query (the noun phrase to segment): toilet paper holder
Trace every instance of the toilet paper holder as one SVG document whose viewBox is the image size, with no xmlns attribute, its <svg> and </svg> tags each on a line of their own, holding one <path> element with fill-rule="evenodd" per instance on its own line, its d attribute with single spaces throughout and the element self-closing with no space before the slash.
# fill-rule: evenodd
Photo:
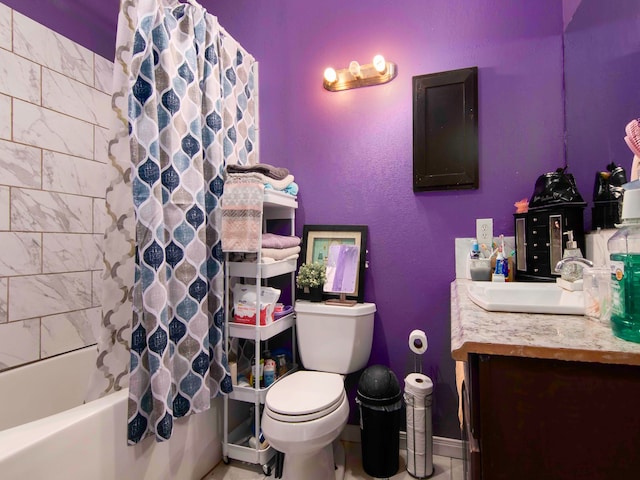
<svg viewBox="0 0 640 480">
<path fill-rule="evenodd" d="M 418 329 L 414 329 L 409 335 L 408 341 L 409 349 L 411 350 L 414 362 L 414 370 L 422 374 L 422 364 L 421 357 L 427 350 L 428 346 L 428 342 L 427 337 L 424 331 Z"/>
<path fill-rule="evenodd" d="M 411 332 L 409 336 L 409 347 L 411 350 L 413 352 L 420 355 L 425 353 L 428 347 L 428 341 L 425 332 L 421 330 L 416 329 Z"/>
</svg>

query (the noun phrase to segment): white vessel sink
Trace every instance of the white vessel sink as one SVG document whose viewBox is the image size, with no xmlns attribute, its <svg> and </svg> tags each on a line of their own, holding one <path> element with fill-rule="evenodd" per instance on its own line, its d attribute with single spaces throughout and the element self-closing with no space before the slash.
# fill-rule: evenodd
<svg viewBox="0 0 640 480">
<path fill-rule="evenodd" d="M 488 311 L 561 314 L 585 315 L 583 291 L 568 291 L 553 283 L 515 282 L 473 282 L 468 287 L 468 293 L 471 300 L 479 306 Z"/>
</svg>

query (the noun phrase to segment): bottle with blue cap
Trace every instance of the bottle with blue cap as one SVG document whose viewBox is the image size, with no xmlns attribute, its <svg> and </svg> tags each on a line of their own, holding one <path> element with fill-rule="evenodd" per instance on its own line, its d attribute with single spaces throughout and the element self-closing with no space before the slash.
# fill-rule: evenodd
<svg viewBox="0 0 640 480">
<path fill-rule="evenodd" d="M 509 267 L 508 260 L 504 254 L 504 236 L 500 234 L 501 244 L 498 248 L 498 251 L 496 259 L 496 263 L 493 278 L 494 281 L 507 281 L 509 274 Z"/>
</svg>

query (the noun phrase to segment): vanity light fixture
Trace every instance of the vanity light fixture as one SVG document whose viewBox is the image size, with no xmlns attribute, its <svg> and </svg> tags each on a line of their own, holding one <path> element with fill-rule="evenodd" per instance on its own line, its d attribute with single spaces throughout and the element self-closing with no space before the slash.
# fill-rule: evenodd
<svg viewBox="0 0 640 480">
<path fill-rule="evenodd" d="M 395 63 L 386 61 L 382 55 L 376 55 L 371 64 L 360 65 L 357 61 L 351 61 L 348 68 L 336 70 L 330 67 L 324 71 L 324 76 L 323 87 L 327 90 L 332 92 L 387 83 L 394 79 L 397 74 L 397 66 Z"/>
</svg>

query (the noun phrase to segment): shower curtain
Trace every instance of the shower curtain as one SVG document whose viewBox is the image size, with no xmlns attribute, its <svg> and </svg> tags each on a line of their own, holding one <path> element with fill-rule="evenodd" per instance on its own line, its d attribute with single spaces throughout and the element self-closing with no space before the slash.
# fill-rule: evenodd
<svg viewBox="0 0 640 480">
<path fill-rule="evenodd" d="M 174 418 L 208 410 L 211 397 L 231 391 L 227 360 L 223 355 L 223 273 L 219 229 L 221 216 L 218 207 L 223 188 L 222 174 L 226 164 L 257 164 L 257 62 L 217 24 L 217 19 L 192 0 L 187 5 L 174 0 L 121 0 L 114 74 L 113 106 L 117 116 L 109 149 L 111 176 L 107 193 L 107 211 L 110 221 L 105 234 L 105 274 L 103 280 L 103 326 L 98 346 L 98 367 L 89 397 L 96 397 L 127 386 L 127 355 L 130 359 L 128 441 L 131 445 L 152 434 L 159 441 L 170 439 Z"/>
</svg>

